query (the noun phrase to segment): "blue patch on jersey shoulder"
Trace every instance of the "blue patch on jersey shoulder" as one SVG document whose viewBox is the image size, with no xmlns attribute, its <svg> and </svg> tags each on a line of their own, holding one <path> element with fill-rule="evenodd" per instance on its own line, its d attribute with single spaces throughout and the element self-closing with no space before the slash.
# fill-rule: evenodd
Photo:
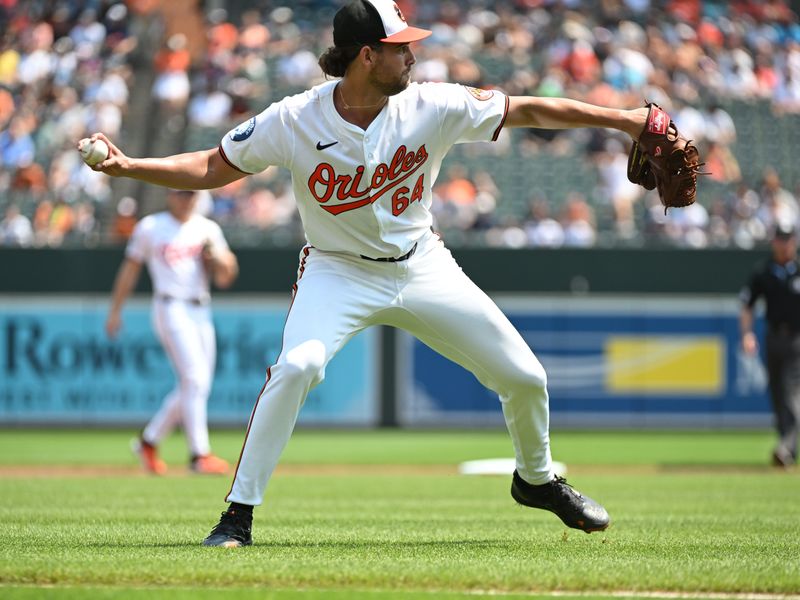
<svg viewBox="0 0 800 600">
<path fill-rule="evenodd" d="M 245 140 L 251 136 L 256 126 L 256 118 L 254 117 L 248 121 L 239 125 L 238 127 L 231 132 L 230 137 L 234 142 L 240 142 Z"/>
</svg>

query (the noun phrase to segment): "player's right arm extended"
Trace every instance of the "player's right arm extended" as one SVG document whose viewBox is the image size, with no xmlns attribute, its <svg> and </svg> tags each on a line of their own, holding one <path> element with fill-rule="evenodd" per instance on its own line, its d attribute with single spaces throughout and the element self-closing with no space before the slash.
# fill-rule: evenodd
<svg viewBox="0 0 800 600">
<path fill-rule="evenodd" d="M 115 337 L 121 326 L 121 312 L 123 304 L 134 288 L 139 278 L 142 266 L 142 263 L 126 257 L 119 269 L 113 287 L 112 292 L 111 305 L 105 326 L 106 332 L 110 338 Z"/>
<path fill-rule="evenodd" d="M 109 147 L 109 158 L 91 168 L 111 176 L 123 176 L 170 188 L 188 190 L 213 189 L 221 187 L 248 175 L 232 167 L 221 156 L 218 148 L 179 154 L 161 158 L 133 158 L 126 155 L 102 133 L 95 133 L 89 139 L 103 139 Z"/>
</svg>

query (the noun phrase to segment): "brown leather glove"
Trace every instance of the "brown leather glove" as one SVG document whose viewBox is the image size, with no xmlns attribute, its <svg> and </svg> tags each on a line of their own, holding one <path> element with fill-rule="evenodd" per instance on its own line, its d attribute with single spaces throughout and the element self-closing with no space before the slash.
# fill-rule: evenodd
<svg viewBox="0 0 800 600">
<path fill-rule="evenodd" d="M 630 151 L 627 170 L 628 178 L 631 182 L 642 186 L 649 190 L 657 189 L 664 208 L 688 206 L 696 201 L 697 174 L 706 174 L 699 170 L 702 165 L 697 148 L 691 141 L 682 136 L 668 114 L 654 103 L 647 103 L 649 110 L 644 129 Z"/>
</svg>

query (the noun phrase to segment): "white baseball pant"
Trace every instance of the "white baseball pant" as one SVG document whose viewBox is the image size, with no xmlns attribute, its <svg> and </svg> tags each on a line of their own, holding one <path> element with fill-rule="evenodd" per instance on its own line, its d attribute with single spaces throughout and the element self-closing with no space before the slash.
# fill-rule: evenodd
<svg viewBox="0 0 800 600">
<path fill-rule="evenodd" d="M 194 456 L 210 454 L 210 446 L 207 419 L 207 403 L 211 388 L 216 360 L 216 341 L 210 306 L 207 302 L 201 305 L 181 300 L 155 297 L 153 301 L 152 320 L 154 328 L 176 375 L 176 386 L 165 398 L 159 410 L 148 423 L 143 432 L 143 439 L 155 446 L 179 424 L 183 426 L 190 453 Z"/>
<path fill-rule="evenodd" d="M 545 371 L 525 341 L 492 300 L 465 275 L 438 237 L 432 233 L 422 238 L 413 256 L 401 262 L 378 262 L 347 254 L 326 252 L 307 246 L 303 249 L 293 298 L 284 328 L 282 349 L 276 363 L 267 370 L 267 380 L 253 409 L 232 487 L 225 500 L 250 505 L 261 505 L 267 483 L 291 434 L 308 391 L 323 380 L 326 365 L 352 336 L 368 326 L 385 324 L 405 330 L 436 351 L 472 372 L 482 384 L 498 393 L 515 450 L 517 468 L 522 478 L 533 484 L 545 483 L 553 478 L 549 439 L 549 413 Z"/>
</svg>

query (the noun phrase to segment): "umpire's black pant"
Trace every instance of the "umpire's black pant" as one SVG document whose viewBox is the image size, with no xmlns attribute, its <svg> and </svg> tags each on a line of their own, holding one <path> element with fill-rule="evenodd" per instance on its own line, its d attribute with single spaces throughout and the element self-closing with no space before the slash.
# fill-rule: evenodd
<svg viewBox="0 0 800 600">
<path fill-rule="evenodd" d="M 800 416 L 800 333 L 779 329 L 769 329 L 766 338 L 766 361 L 769 379 L 769 388 L 779 440 L 775 452 L 782 457 L 790 457 L 796 463 L 798 455 L 798 420 Z"/>
</svg>

